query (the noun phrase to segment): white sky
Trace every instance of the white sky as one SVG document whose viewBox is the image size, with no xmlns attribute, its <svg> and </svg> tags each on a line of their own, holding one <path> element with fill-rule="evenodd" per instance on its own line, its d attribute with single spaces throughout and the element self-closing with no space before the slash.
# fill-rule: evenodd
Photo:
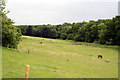
<svg viewBox="0 0 120 80">
<path fill-rule="evenodd" d="M 8 17 L 14 20 L 16 25 L 21 25 L 30 24 L 34 25 L 39 24 L 61 24 L 65 22 L 71 22 L 69 23 L 75 22 L 79 22 L 92 20 L 103 19 L 108 19 L 116 16 L 117 14 L 118 16 L 118 1 L 120 0 L 8 0 L 6 6 L 7 4 L 6 9 L 10 10 L 10 14 L 9 12 Z"/>
</svg>

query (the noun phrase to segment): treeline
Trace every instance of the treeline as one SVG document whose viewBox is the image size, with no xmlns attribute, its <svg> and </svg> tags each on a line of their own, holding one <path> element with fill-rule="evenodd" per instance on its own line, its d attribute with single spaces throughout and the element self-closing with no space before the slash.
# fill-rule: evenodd
<svg viewBox="0 0 120 80">
<path fill-rule="evenodd" d="M 49 25 L 51 24 L 45 25 L 21 25 L 15 27 L 18 27 L 20 30 L 21 28 L 21 33 L 24 35 L 40 37 L 51 38 L 57 39 L 61 39 L 65 40 L 65 39 L 77 41 L 84 42 L 97 43 L 109 45 L 120 45 L 120 16 L 117 16 L 112 19 L 100 19 L 96 21 L 92 20 L 91 20 L 88 22 L 83 21 L 83 22 L 72 23 L 71 25 L 71 23 L 67 23 L 56 25 Z"/>
</svg>

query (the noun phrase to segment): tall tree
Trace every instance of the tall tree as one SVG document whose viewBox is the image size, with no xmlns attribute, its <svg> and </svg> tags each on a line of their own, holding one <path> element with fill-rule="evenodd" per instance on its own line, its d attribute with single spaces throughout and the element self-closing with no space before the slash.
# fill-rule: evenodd
<svg viewBox="0 0 120 80">
<path fill-rule="evenodd" d="M 17 46 L 21 40 L 21 33 L 20 29 L 16 27 L 13 25 L 12 24 L 14 23 L 11 19 L 6 16 L 7 13 L 8 15 L 9 11 L 5 12 L 7 11 L 4 11 L 5 7 L 5 0 L 2 0 L 2 3 L 0 3 L 1 4 L 1 8 L 0 6 L 2 13 L 1 11 L 2 19 L 2 46 L 12 48 L 17 48 Z"/>
</svg>

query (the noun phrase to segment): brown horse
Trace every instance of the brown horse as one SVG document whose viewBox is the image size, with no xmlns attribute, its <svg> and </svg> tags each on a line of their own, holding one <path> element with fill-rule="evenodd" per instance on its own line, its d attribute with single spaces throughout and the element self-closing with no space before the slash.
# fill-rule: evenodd
<svg viewBox="0 0 120 80">
<path fill-rule="evenodd" d="M 98 59 L 99 57 L 102 58 L 102 55 L 98 55 Z"/>
<path fill-rule="evenodd" d="M 40 41 L 40 44 L 42 44 L 42 41 Z"/>
</svg>

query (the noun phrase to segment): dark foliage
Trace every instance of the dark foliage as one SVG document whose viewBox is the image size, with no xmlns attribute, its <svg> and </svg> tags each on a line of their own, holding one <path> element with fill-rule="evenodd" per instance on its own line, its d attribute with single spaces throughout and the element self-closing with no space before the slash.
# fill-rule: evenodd
<svg viewBox="0 0 120 80">
<path fill-rule="evenodd" d="M 91 20 L 88 22 L 82 21 L 84 22 L 72 23 L 73 24 L 69 23 L 64 23 L 61 25 L 49 25 L 51 24 L 45 25 L 32 25 L 28 27 L 27 25 L 25 26 L 22 25 L 16 26 L 19 27 L 20 30 L 21 28 L 22 34 L 27 35 L 42 37 L 51 38 L 64 39 L 64 40 L 66 39 L 71 40 L 84 42 L 97 43 L 109 45 L 120 45 L 120 16 L 117 16 L 112 19 L 100 19 L 97 21 Z M 27 29 L 25 28 L 27 27 Z M 25 30 L 26 29 L 26 32 Z"/>
</svg>

